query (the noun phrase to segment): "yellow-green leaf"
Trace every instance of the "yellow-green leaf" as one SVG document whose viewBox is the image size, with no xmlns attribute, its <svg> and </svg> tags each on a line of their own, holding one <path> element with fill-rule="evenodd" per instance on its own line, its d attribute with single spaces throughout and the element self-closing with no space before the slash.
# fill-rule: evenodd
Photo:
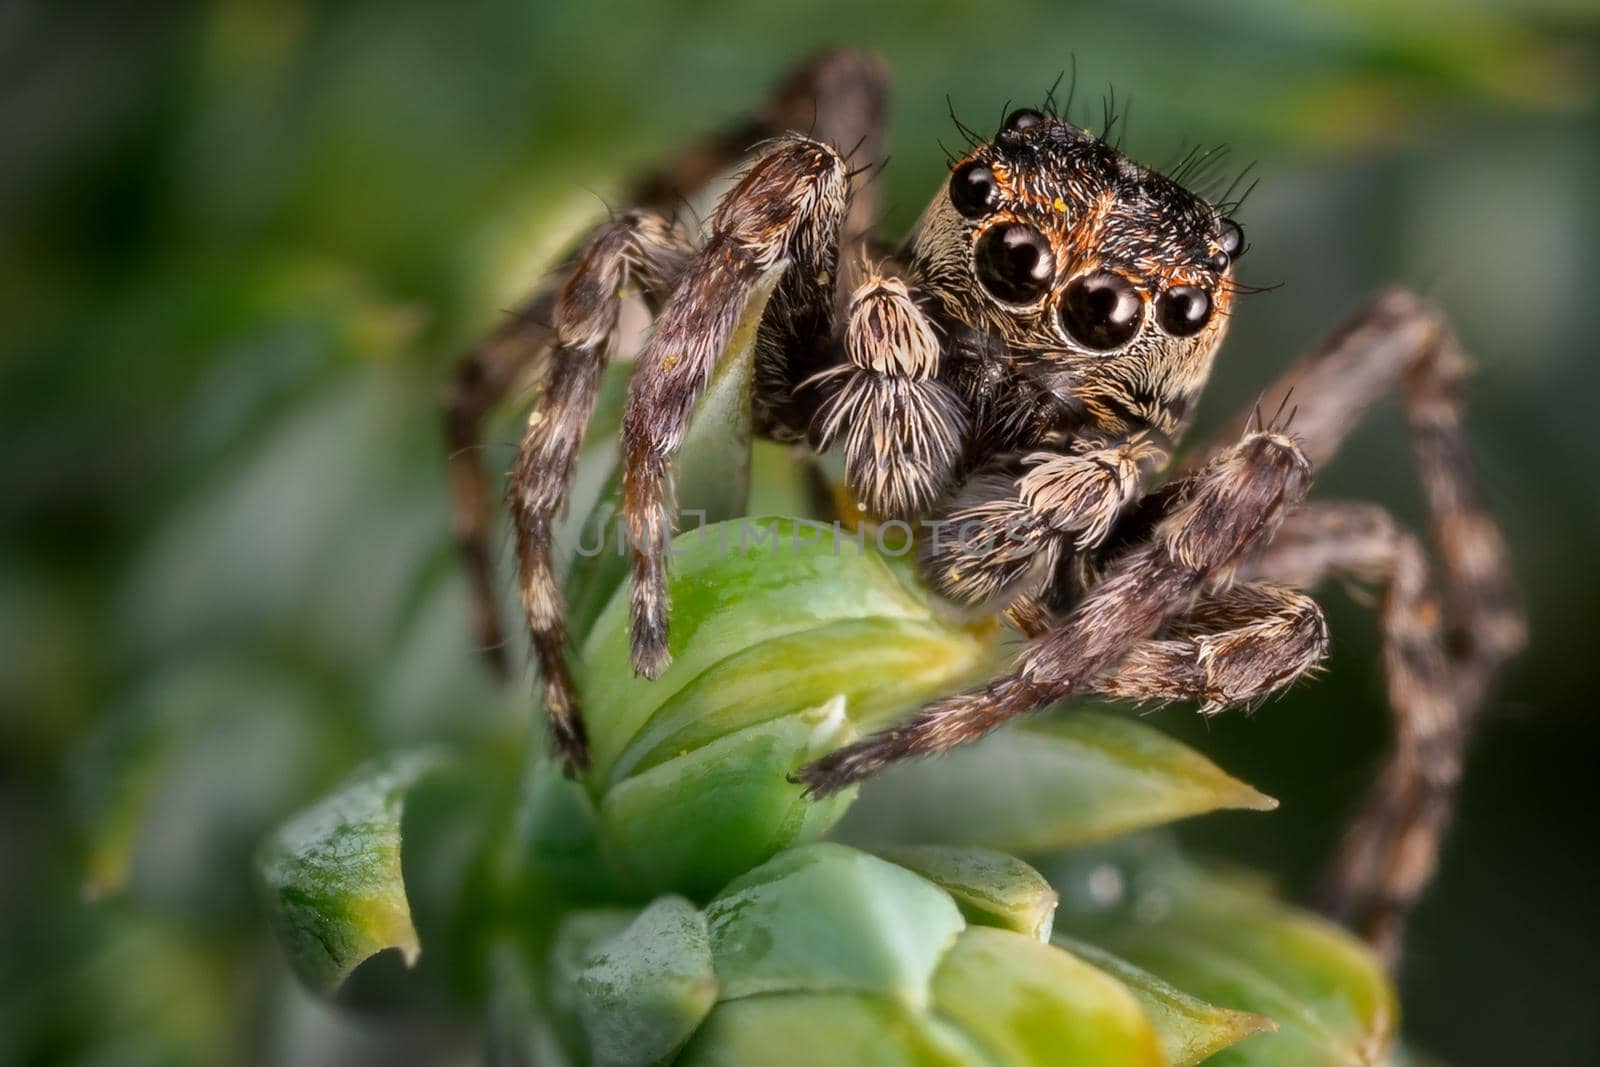
<svg viewBox="0 0 1600 1067">
<path fill-rule="evenodd" d="M 1019 859 L 992 850 L 952 846 L 903 846 L 875 849 L 880 856 L 920 874 L 949 892 L 969 922 L 1012 930 L 1048 942 L 1058 898 L 1055 891 L 1038 871 Z"/>
<path fill-rule="evenodd" d="M 706 908 L 717 971 L 726 999 L 783 992 L 831 992 L 853 990 L 887 998 L 916 1009 L 926 1007 L 929 982 L 943 955 L 965 925 L 951 897 L 930 882 L 897 865 L 847 847 L 825 842 L 793 848 L 733 882 Z"/>
<path fill-rule="evenodd" d="M 940 759 L 892 767 L 863 786 L 861 798 L 839 828 L 840 837 L 870 845 L 880 842 L 938 843 L 982 846 L 1009 852 L 1036 852 L 1097 841 L 1134 830 L 1220 809 L 1271 810 L 1277 802 L 1227 774 L 1192 748 L 1127 715 L 1071 709 L 1006 729 L 982 741 L 956 749 Z"/>
<path fill-rule="evenodd" d="M 1252 1035 L 1277 1030 L 1276 1024 L 1268 1016 L 1218 1007 L 1182 991 L 1152 974 L 1089 943 L 1057 935 L 1053 943 L 1115 978 L 1129 988 L 1140 1001 L 1160 1037 L 1168 1059 L 1174 1067 L 1189 1067 Z"/>
<path fill-rule="evenodd" d="M 1388 1061 L 1398 1026 L 1396 993 L 1378 960 L 1358 940 L 1329 922 L 1276 901 L 1259 886 L 1193 868 L 1170 851 L 1131 841 L 1129 847 L 1107 850 L 1103 856 L 1079 855 L 1062 864 L 1053 879 L 1063 898 L 1057 929 L 1100 947 L 1188 993 L 1224 1007 L 1268 1016 L 1278 1024 L 1278 1032 L 1257 1034 L 1216 1054 L 1208 1063 L 1246 1067 L 1375 1067 Z"/>
<path fill-rule="evenodd" d="M 1162 1067 L 1166 1062 L 1159 1037 L 1138 1001 L 1121 983 L 1065 952 L 1024 935 L 1005 930 L 973 926 L 962 933 L 938 970 L 933 983 L 935 1009 L 967 1033 L 996 1062 L 1011 1065 L 1083 1064 L 1087 1067 Z"/>
<path fill-rule="evenodd" d="M 258 870 L 272 926 L 295 972 L 313 989 L 330 993 L 363 961 L 384 949 L 399 949 L 409 967 L 421 951 L 411 917 L 401 867 L 401 821 L 406 793 L 421 777 L 442 763 L 434 752 L 418 752 L 391 757 L 360 769 L 332 794 L 294 818 L 268 837 L 258 858 Z"/>
</svg>

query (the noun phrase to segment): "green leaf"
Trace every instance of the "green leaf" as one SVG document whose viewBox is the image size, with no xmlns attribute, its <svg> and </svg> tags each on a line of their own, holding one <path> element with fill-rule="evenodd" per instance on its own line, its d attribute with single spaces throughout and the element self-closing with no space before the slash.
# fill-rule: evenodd
<svg viewBox="0 0 1600 1067">
<path fill-rule="evenodd" d="M 895 864 L 837 844 L 816 843 L 789 850 L 732 883 L 706 908 L 717 972 L 727 999 L 781 992 L 833 992 L 847 990 L 870 993 L 918 1010 L 927 1004 L 930 978 L 965 923 L 950 896 L 928 881 Z"/>
<path fill-rule="evenodd" d="M 591 902 L 609 890 L 611 880 L 599 844 L 599 816 L 591 797 L 579 782 L 565 776 L 559 763 L 545 756 L 532 759 L 525 775 L 521 802 L 510 847 L 515 851 L 504 859 L 510 869 L 527 876 L 540 893 L 555 892 Z"/>
<path fill-rule="evenodd" d="M 1157 977 L 1093 945 L 1058 935 L 1052 943 L 1119 980 L 1135 994 L 1160 1036 L 1167 1058 L 1174 1067 L 1188 1067 L 1254 1034 L 1277 1030 L 1272 1019 L 1258 1014 L 1222 1008 L 1185 993 Z"/>
<path fill-rule="evenodd" d="M 616 781 L 744 727 L 760 724 L 795 707 L 815 706 L 840 698 L 852 723 L 871 726 L 926 693 L 936 692 L 942 679 L 953 685 L 956 672 L 979 662 L 980 646 L 964 631 L 954 630 L 947 623 L 916 619 L 878 617 L 843 620 L 753 644 L 721 659 L 663 702 L 619 756 L 611 776 Z"/>
<path fill-rule="evenodd" d="M 725 728 L 779 717 L 819 703 L 815 694 L 872 692 L 872 698 L 846 711 L 858 725 L 947 690 L 979 669 L 993 641 L 993 627 L 963 628 L 941 619 L 906 564 L 818 524 L 779 518 L 752 518 L 687 532 L 674 540 L 670 582 L 673 665 L 655 682 L 634 676 L 628 657 L 627 599 L 620 589 L 594 627 L 579 657 L 578 681 L 589 726 L 595 766 L 591 781 L 598 790 L 615 781 L 625 755 L 630 767 L 658 754 L 677 732 L 689 727 L 682 744 L 698 743 L 692 725 L 713 711 Z M 886 647 L 868 646 L 833 669 L 817 671 L 813 641 L 838 639 L 839 649 L 870 634 L 883 640 Z M 706 705 L 720 687 L 709 676 L 699 688 L 690 688 L 712 669 L 731 673 L 713 677 L 739 687 L 737 700 L 726 706 Z M 815 672 L 810 689 L 794 697 L 783 687 Z M 865 624 L 862 630 L 831 631 L 846 623 Z"/>
<path fill-rule="evenodd" d="M 332 794 L 288 822 L 267 839 L 258 858 L 258 873 L 266 898 L 269 920 L 297 975 L 314 990 L 332 992 L 362 962 L 382 950 L 397 948 L 409 967 L 422 950 L 412 923 L 401 867 L 401 820 L 407 790 L 443 762 L 435 752 L 416 752 L 389 757 L 358 770 Z"/>
<path fill-rule="evenodd" d="M 732 733 L 626 780 L 606 793 L 600 805 L 599 838 L 612 864 L 635 892 L 678 891 L 703 899 L 734 877 L 789 845 L 818 837 L 836 822 L 854 798 L 853 789 L 814 803 L 788 778 L 801 764 L 845 743 L 852 733 L 840 699 L 828 704 Z"/>
<path fill-rule="evenodd" d="M 557 1027 L 565 1020 L 544 1008 L 540 1001 L 538 976 L 524 944 L 510 936 L 502 936 L 489 945 L 485 955 L 485 968 L 487 976 L 487 1007 L 484 1038 L 486 1063 L 501 1067 L 569 1067 L 570 1062 L 558 1040 Z M 575 1022 L 570 1036 L 575 1043 L 580 1040 Z"/>
<path fill-rule="evenodd" d="M 996 1062 L 1011 1065 L 1079 1064 L 1112 1067 L 1162 1067 L 1166 1062 L 1158 1036 L 1138 1001 L 1121 983 L 1061 950 L 1012 931 L 973 926 L 962 933 L 934 976 L 933 991 L 936 1009 L 970 1035 Z"/>
<path fill-rule="evenodd" d="M 1193 749 L 1126 715 L 1077 709 L 1056 713 L 1052 718 L 1021 723 L 974 744 L 959 747 L 938 760 L 894 766 L 863 787 L 861 799 L 839 828 L 840 838 L 869 845 L 881 842 L 940 843 L 983 846 L 1007 852 L 1037 852 L 1098 841 L 1138 829 L 1224 808 L 1271 810 L 1277 802 L 1230 776 Z"/>
<path fill-rule="evenodd" d="M 1191 867 L 1175 855 L 1138 843 L 1097 856 L 1073 856 L 1054 880 L 1063 897 L 1057 928 L 1105 949 L 1190 994 L 1224 1007 L 1269 1016 L 1279 1025 L 1276 1033 L 1257 1035 L 1217 1054 L 1208 1064 L 1260 1067 L 1283 1065 L 1374 1065 L 1386 1062 L 1396 1033 L 1398 1010 L 1394 990 L 1377 959 L 1349 934 L 1324 920 L 1278 903 L 1260 888 Z"/>
<path fill-rule="evenodd" d="M 867 1065 L 874 1067 L 993 1067 L 993 1061 L 982 1055 L 963 1034 L 938 1018 L 918 1013 L 892 1001 L 848 993 L 798 993 L 767 997 L 752 997 L 719 1004 L 675 1063 L 674 1067 L 812 1067 L 822 1064 Z"/>
<path fill-rule="evenodd" d="M 561 918 L 548 949 L 548 967 L 550 980 L 548 984 L 549 1021 L 567 1053 L 580 1060 L 588 1040 L 581 1021 L 579 978 L 591 959 L 603 946 L 626 930 L 640 912 L 634 910 L 615 908 L 595 908 L 569 912 Z"/>
<path fill-rule="evenodd" d="M 626 1067 L 663 1062 L 692 1035 L 717 1000 L 717 989 L 705 916 L 680 897 L 663 897 L 651 904 L 624 930 L 592 951 L 576 979 L 578 1014 L 587 1037 L 591 1063 L 596 1067 Z"/>
<path fill-rule="evenodd" d="M 901 846 L 875 850 L 880 856 L 917 873 L 949 892 L 968 922 L 1011 930 L 1044 941 L 1049 941 L 1058 896 L 1040 873 L 1019 859 L 992 850 L 950 846 Z"/>
</svg>

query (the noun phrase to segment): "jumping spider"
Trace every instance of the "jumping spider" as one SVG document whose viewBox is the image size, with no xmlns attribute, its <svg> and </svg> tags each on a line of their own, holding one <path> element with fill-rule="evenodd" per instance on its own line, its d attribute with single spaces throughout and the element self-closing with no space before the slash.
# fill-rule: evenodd
<svg viewBox="0 0 1600 1067">
<path fill-rule="evenodd" d="M 460 540 L 475 582 L 482 647 L 502 657 L 490 574 L 487 479 L 475 457 L 481 416 L 533 367 L 545 377 L 509 483 L 522 599 L 555 746 L 573 770 L 587 763 L 586 739 L 568 668 L 562 601 L 552 563 L 552 523 L 562 510 L 605 364 L 613 356 L 623 292 L 640 293 L 656 318 L 632 379 L 622 427 L 623 512 L 632 546 L 631 651 L 636 671 L 655 678 L 668 664 L 667 548 L 674 521 L 668 468 L 697 398 L 758 280 L 782 271 L 759 328 L 753 405 L 759 433 L 841 450 L 848 487 L 871 515 L 975 525 L 989 536 L 948 538 L 919 552 L 927 583 L 959 607 L 1003 614 L 1028 639 L 1012 671 L 802 768 L 798 777 L 814 795 L 829 793 L 903 758 L 945 750 L 1074 693 L 1198 703 L 1204 713 L 1251 704 L 1289 685 L 1323 659 L 1328 639 L 1322 611 L 1302 590 L 1336 578 L 1375 584 L 1396 746 L 1331 871 L 1330 906 L 1393 954 L 1408 907 L 1429 878 L 1452 805 L 1465 736 L 1498 671 L 1524 640 L 1501 537 L 1473 482 L 1458 396 L 1465 362 L 1439 313 L 1405 290 L 1384 292 L 1261 395 L 1267 411 L 1295 395 L 1294 425 L 1248 417 L 1174 462 L 1174 455 L 1229 322 L 1243 233 L 1224 211 L 1056 115 L 1054 101 L 1010 113 L 992 139 L 971 141 L 903 246 L 890 250 L 871 237 L 875 190 L 847 162 L 881 153 L 886 76 L 875 57 L 831 51 L 800 66 L 756 119 L 686 153 L 636 187 L 634 207 L 591 232 L 551 287 L 538 293 L 462 363 L 446 405 Z M 1430 513 L 1443 597 L 1436 599 L 1420 543 L 1382 510 L 1364 503 L 1302 503 L 1314 465 L 1328 461 L 1369 404 L 1398 384 Z M 697 234 L 675 220 L 678 205 L 742 158 L 747 165 Z"/>
</svg>

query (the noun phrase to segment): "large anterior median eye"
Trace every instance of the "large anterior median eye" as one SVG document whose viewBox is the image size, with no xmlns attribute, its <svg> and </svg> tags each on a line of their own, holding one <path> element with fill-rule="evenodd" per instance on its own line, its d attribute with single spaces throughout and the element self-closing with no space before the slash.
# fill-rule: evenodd
<svg viewBox="0 0 1600 1067">
<path fill-rule="evenodd" d="M 1050 289 L 1054 276 L 1054 256 L 1049 242 L 1041 232 L 1027 225 L 1011 223 L 993 226 L 979 239 L 974 253 L 976 274 L 983 287 L 998 300 L 1020 305 L 1033 304 Z"/>
<path fill-rule="evenodd" d="M 1139 292 L 1127 279 L 1108 271 L 1098 271 L 1074 279 L 1067 288 L 1060 305 L 1059 316 L 1063 329 L 1074 339 L 1086 347 L 1099 352 L 1121 347 L 1133 339 L 1139 331 L 1144 313 L 1143 300 Z"/>
<path fill-rule="evenodd" d="M 1212 309 L 1212 302 L 1209 295 L 1204 289 L 1194 286 L 1175 286 L 1166 290 L 1157 300 L 1157 317 L 1163 330 L 1172 336 L 1187 337 L 1199 332 L 1208 323 Z"/>
</svg>

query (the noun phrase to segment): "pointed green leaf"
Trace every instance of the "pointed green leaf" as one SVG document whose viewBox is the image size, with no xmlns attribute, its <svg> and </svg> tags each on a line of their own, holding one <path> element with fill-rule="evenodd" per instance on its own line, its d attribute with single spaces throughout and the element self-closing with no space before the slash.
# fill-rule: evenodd
<svg viewBox="0 0 1600 1067">
<path fill-rule="evenodd" d="M 1052 943 L 1120 981 L 1131 990 L 1141 1003 L 1160 1037 L 1168 1059 L 1174 1067 L 1188 1067 L 1254 1034 L 1273 1031 L 1278 1028 L 1271 1018 L 1253 1013 L 1222 1008 L 1185 993 L 1157 977 L 1091 944 L 1057 935 Z"/>
<path fill-rule="evenodd" d="M 902 846 L 876 849 L 878 855 L 918 873 L 950 893 L 968 922 L 1007 929 L 1048 942 L 1058 895 L 1040 873 L 1019 859 L 992 850 L 951 846 Z"/>
<path fill-rule="evenodd" d="M 862 798 L 839 828 L 841 838 L 868 844 L 880 842 L 933 842 L 983 846 L 1009 852 L 1036 852 L 1097 841 L 1133 830 L 1224 808 L 1272 809 L 1277 802 L 1230 776 L 1192 748 L 1129 716 L 1089 710 L 1069 710 L 1049 719 L 1023 723 L 974 744 L 959 747 L 938 760 L 892 767 L 863 787 Z"/>
<path fill-rule="evenodd" d="M 611 774 L 614 782 L 739 729 L 763 722 L 797 707 L 815 706 L 840 698 L 853 724 L 873 724 L 945 685 L 954 685 L 957 673 L 979 663 L 981 647 L 968 633 L 931 620 L 876 617 L 841 620 L 757 643 L 724 657 L 663 702 L 619 756 Z"/>
<path fill-rule="evenodd" d="M 713 668 L 732 672 L 742 689 L 735 705 L 711 708 L 729 724 L 762 721 L 814 705 L 818 685 L 828 694 L 872 691 L 873 698 L 848 712 L 857 724 L 948 690 L 980 668 L 993 640 L 993 626 L 970 630 L 943 620 L 915 580 L 907 560 L 886 557 L 868 539 L 864 545 L 823 525 L 788 519 L 752 517 L 684 533 L 674 541 L 670 580 L 672 666 L 655 681 L 634 676 L 628 656 L 627 599 L 620 589 L 597 622 L 579 657 L 578 681 L 589 726 L 595 764 L 592 780 L 598 788 L 615 781 L 619 761 L 643 759 L 677 730 L 703 716 L 702 701 L 716 697 L 709 682 L 700 691 L 689 688 Z M 820 632 L 844 623 L 902 623 L 874 632 L 896 646 L 881 652 L 897 664 L 893 675 L 872 663 L 870 646 L 835 670 L 819 669 L 809 692 L 790 703 L 787 692 L 764 679 L 797 658 L 783 679 L 794 683 L 817 666 L 809 651 Z M 659 711 L 664 725 L 646 732 Z M 683 692 L 685 704 L 671 703 Z"/>
<path fill-rule="evenodd" d="M 713 971 L 710 942 L 704 915 L 680 897 L 663 897 L 652 903 L 623 931 L 592 950 L 583 969 L 576 974 L 577 1009 L 587 1040 L 593 1067 L 626 1067 L 663 1062 L 693 1034 L 717 999 L 717 980 Z"/>
<path fill-rule="evenodd" d="M 816 843 L 789 850 L 732 883 L 706 908 L 717 972 L 726 999 L 781 992 L 823 992 L 851 990 L 874 994 L 920 1010 L 927 1003 L 930 978 L 965 923 L 950 896 L 928 881 L 899 866 L 838 844 Z"/>
<path fill-rule="evenodd" d="M 868 1065 L 872 1067 L 996 1067 L 962 1033 L 938 1018 L 918 1013 L 892 1001 L 850 993 L 793 993 L 776 996 L 747 998 L 720 1003 L 675 1063 L 673 1067 L 817 1067 L 821 1065 Z"/>
<path fill-rule="evenodd" d="M 817 838 L 838 820 L 855 796 L 851 789 L 816 803 L 803 797 L 801 787 L 787 780 L 802 764 L 845 743 L 853 733 L 840 699 L 737 731 L 629 778 L 609 790 L 601 800 L 598 831 L 603 849 L 634 892 L 678 891 L 703 899 L 735 876 L 791 844 Z"/>
<path fill-rule="evenodd" d="M 258 858 L 258 873 L 266 899 L 269 920 L 297 975 L 316 991 L 331 992 L 363 961 L 384 949 L 398 948 L 409 966 L 421 950 L 412 922 L 401 869 L 401 819 L 407 790 L 442 762 L 437 753 L 421 752 L 389 757 L 358 770 L 336 792 L 286 823 L 266 841 Z"/>
<path fill-rule="evenodd" d="M 1063 866 L 1055 881 L 1063 897 L 1057 928 L 1101 947 L 1194 996 L 1228 1008 L 1265 1015 L 1278 1023 L 1278 1032 L 1258 1034 L 1218 1053 L 1208 1064 L 1370 1066 L 1387 1062 L 1396 1030 L 1398 1012 L 1394 989 L 1375 957 L 1359 942 L 1331 923 L 1276 902 L 1259 887 L 1190 867 L 1173 853 L 1141 848 L 1110 850 L 1102 857 L 1079 855 Z"/>
<path fill-rule="evenodd" d="M 940 966 L 933 983 L 935 1009 L 966 1032 L 995 1062 L 1022 1067 L 1067 1064 L 1124 1067 L 1162 1067 L 1166 1062 L 1159 1038 L 1137 1000 L 1121 983 L 1059 949 L 1012 931 L 974 926 L 962 933 Z"/>
</svg>

